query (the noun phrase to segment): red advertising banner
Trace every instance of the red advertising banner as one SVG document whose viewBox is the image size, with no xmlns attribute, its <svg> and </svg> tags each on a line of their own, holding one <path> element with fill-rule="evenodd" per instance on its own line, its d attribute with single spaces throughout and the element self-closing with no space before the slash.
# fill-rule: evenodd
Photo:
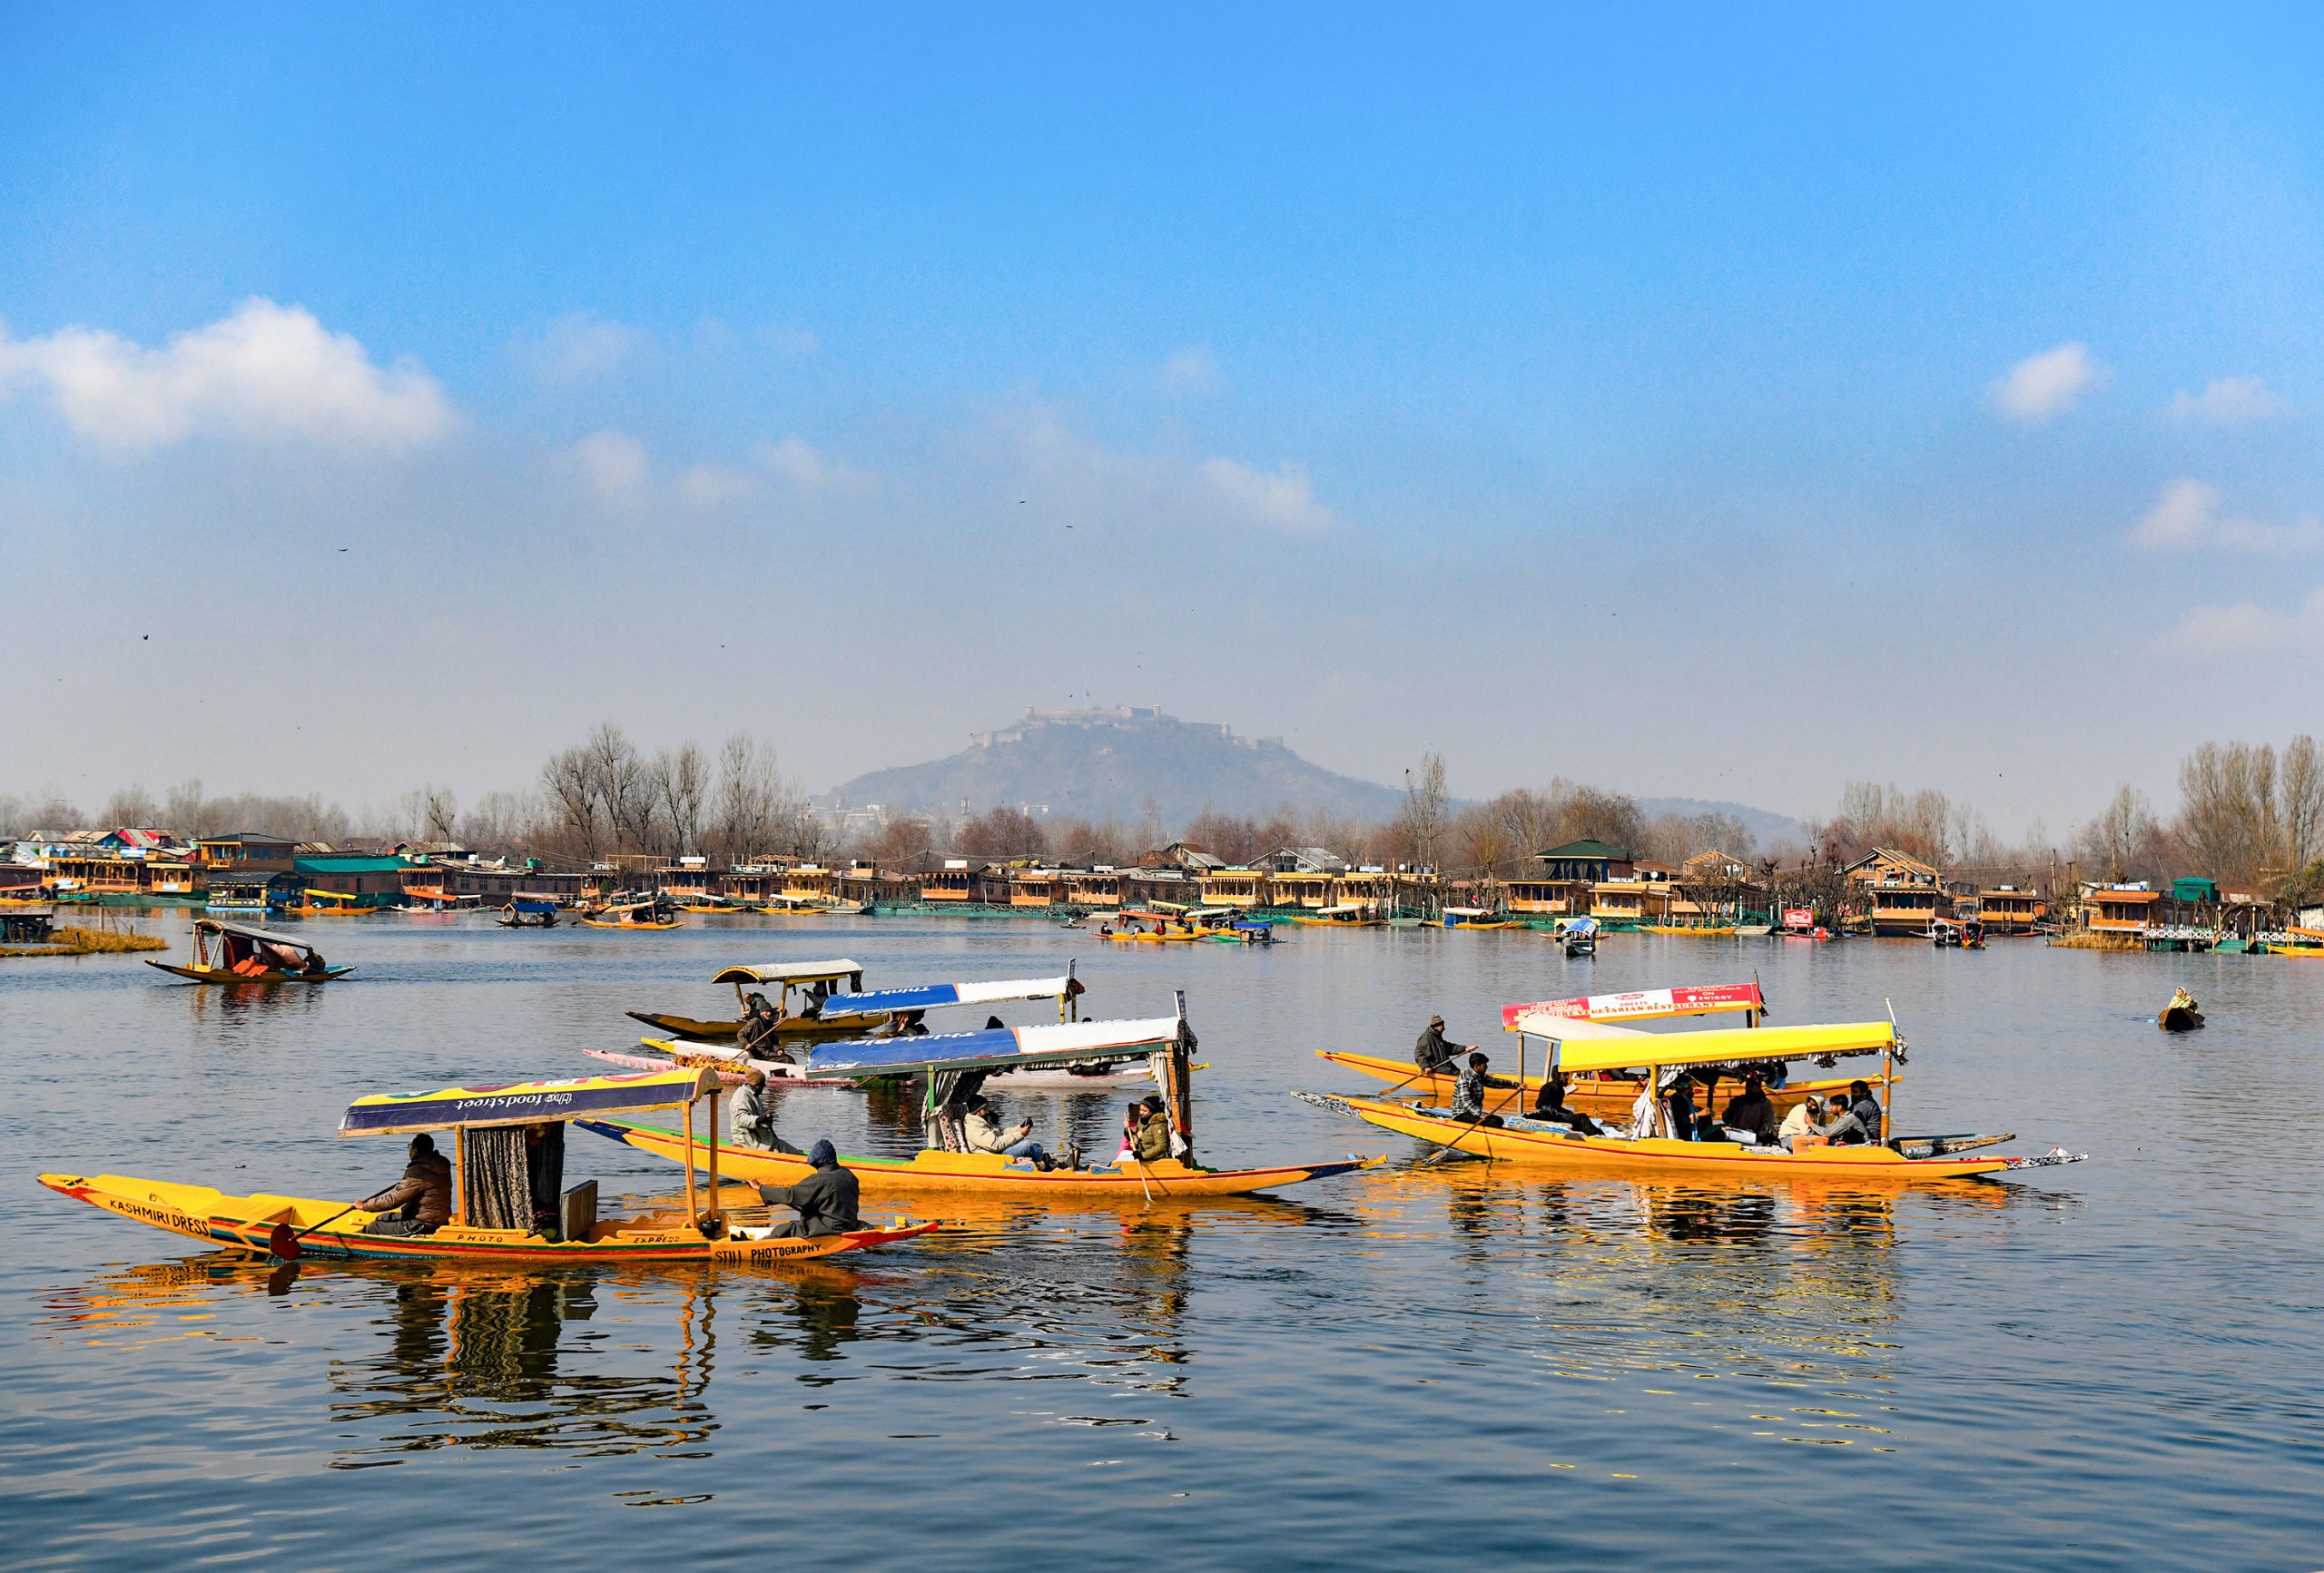
<svg viewBox="0 0 2324 1573">
<path fill-rule="evenodd" d="M 1503 1006 L 1504 1030 L 1518 1030 L 1521 1018 L 1606 1022 L 1745 1010 L 1764 1010 L 1764 1001 L 1755 982 L 1637 991 Z"/>
</svg>

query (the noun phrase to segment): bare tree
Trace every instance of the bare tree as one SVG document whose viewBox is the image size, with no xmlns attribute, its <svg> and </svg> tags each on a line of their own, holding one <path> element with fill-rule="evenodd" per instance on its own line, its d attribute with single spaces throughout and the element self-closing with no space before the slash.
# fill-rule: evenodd
<svg viewBox="0 0 2324 1573">
<path fill-rule="evenodd" d="M 721 856 L 729 862 L 739 862 L 760 853 L 778 850 L 777 841 L 793 831 L 791 793 L 777 769 L 773 749 L 740 732 L 728 739 L 720 752 L 711 801 Z"/>
<path fill-rule="evenodd" d="M 601 843 L 602 815 L 591 755 L 586 747 L 576 746 L 554 754 L 542 767 L 541 786 L 556 826 L 570 841 L 573 849 L 583 860 L 595 860 Z"/>
<path fill-rule="evenodd" d="M 2101 817 L 2085 827 L 2077 840 L 2077 850 L 2089 869 L 2104 881 L 2118 881 L 2153 874 L 2159 827 L 2145 795 L 2125 783 L 2119 788 Z"/>
<path fill-rule="evenodd" d="M 1407 771 L 1405 796 L 1398 824 L 1413 848 L 1414 860 L 1422 865 L 1434 867 L 1438 860 L 1438 844 L 1447 825 L 1448 798 L 1444 762 L 1440 752 L 1432 751 L 1423 754 L 1417 772 Z"/>
<path fill-rule="evenodd" d="M 141 784 L 133 784 L 123 790 L 115 791 L 105 805 L 101 817 L 105 828 L 156 828 L 162 825 L 161 808 Z"/>
<path fill-rule="evenodd" d="M 662 818 L 670 833 L 672 857 L 684 856 L 697 850 L 711 785 L 702 750 L 690 740 L 675 751 L 665 750 L 656 756 L 648 776 L 658 795 Z"/>
</svg>

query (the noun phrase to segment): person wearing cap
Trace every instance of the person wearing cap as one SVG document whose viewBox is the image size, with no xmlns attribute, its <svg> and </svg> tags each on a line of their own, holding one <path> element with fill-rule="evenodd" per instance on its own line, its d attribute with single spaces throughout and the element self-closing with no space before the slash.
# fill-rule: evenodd
<svg viewBox="0 0 2324 1573">
<path fill-rule="evenodd" d="M 969 1100 L 963 1130 L 970 1151 L 990 1153 L 1031 1160 L 1039 1169 L 1045 1171 L 1054 1167 L 1054 1161 L 1032 1136 L 1029 1120 L 1010 1130 L 1000 1126 L 989 1100 L 980 1094 Z"/>
<path fill-rule="evenodd" d="M 1171 1126 L 1162 1100 L 1157 1095 L 1148 1095 L 1140 1101 L 1138 1107 L 1143 1111 L 1132 1137 L 1131 1147 L 1134 1157 L 1140 1163 L 1156 1162 L 1171 1155 Z"/>
<path fill-rule="evenodd" d="M 745 1073 L 743 1082 L 733 1096 L 730 1142 L 734 1146 L 792 1155 L 801 1155 L 801 1150 L 783 1140 L 775 1130 L 766 1076 L 755 1066 Z"/>
<path fill-rule="evenodd" d="M 792 1186 L 758 1185 L 759 1196 L 768 1204 L 792 1207 L 796 1214 L 793 1221 L 769 1230 L 769 1238 L 822 1237 L 862 1228 L 859 1214 L 859 1185 L 855 1175 L 839 1165 L 835 1149 L 828 1139 L 819 1139 L 806 1155 L 813 1173 Z"/>
<path fill-rule="evenodd" d="M 409 1165 L 398 1184 L 355 1204 L 359 1208 L 380 1214 L 365 1226 L 364 1233 L 380 1235 L 419 1235 L 430 1234 L 451 1218 L 452 1176 L 450 1162 L 437 1153 L 432 1138 L 424 1133 L 413 1136 L 408 1149 Z"/>
<path fill-rule="evenodd" d="M 1444 1021 L 1441 1016 L 1432 1016 L 1428 1026 L 1416 1041 L 1414 1059 L 1419 1070 L 1425 1074 L 1438 1074 L 1452 1067 L 1462 1046 L 1450 1043 L 1444 1036 Z"/>
</svg>

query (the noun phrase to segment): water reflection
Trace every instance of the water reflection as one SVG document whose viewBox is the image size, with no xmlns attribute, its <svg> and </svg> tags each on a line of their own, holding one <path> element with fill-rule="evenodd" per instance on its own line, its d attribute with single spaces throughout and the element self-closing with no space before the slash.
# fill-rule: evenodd
<svg viewBox="0 0 2324 1573">
<path fill-rule="evenodd" d="M 375 1441 L 340 1452 L 340 1468 L 389 1461 L 381 1456 L 452 1447 L 572 1449 L 596 1455 L 699 1447 L 716 1426 L 699 1397 L 710 1378 L 714 1350 L 715 1293 L 679 1278 L 624 1285 L 614 1272 L 581 1270 L 498 1278 L 463 1273 L 394 1275 L 383 1283 L 385 1349 L 369 1359 L 331 1361 L 332 1417 L 380 1431 Z M 610 1323 L 625 1323 L 625 1300 L 675 1330 L 675 1348 L 616 1343 L 615 1330 L 589 1326 L 604 1309 Z M 645 1354 L 635 1371 L 609 1370 L 628 1352 Z"/>
</svg>

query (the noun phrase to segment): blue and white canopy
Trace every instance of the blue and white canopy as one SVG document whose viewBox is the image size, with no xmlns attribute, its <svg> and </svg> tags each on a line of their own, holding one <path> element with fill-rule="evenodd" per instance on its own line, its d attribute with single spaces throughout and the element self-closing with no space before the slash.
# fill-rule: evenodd
<svg viewBox="0 0 2324 1573">
<path fill-rule="evenodd" d="M 860 992 L 844 997 L 847 1007 L 852 1012 L 893 1012 L 958 1006 L 1065 998 L 1074 983 L 1069 974 L 1052 978 L 932 984 Z"/>
<path fill-rule="evenodd" d="M 955 1034 L 915 1036 L 819 1045 L 812 1050 L 804 1069 L 809 1079 L 900 1074 L 932 1069 L 952 1071 L 1132 1058 L 1167 1051 L 1176 1040 L 1181 1023 L 1174 1017 L 1144 1019 L 1056 1024 Z"/>
</svg>

